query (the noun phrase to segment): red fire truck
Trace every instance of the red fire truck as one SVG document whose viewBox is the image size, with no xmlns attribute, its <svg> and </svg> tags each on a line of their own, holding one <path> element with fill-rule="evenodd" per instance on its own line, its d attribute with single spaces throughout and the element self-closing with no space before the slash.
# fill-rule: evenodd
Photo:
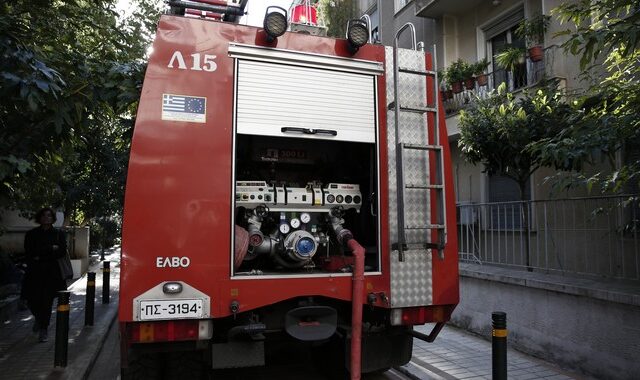
<svg viewBox="0 0 640 380">
<path fill-rule="evenodd" d="M 437 95 L 437 75 L 432 69 L 433 55 L 423 52 L 410 23 L 398 31 L 393 48 L 369 43 L 369 25 L 363 20 L 350 20 L 345 39 L 326 38 L 307 31 L 287 32 L 287 10 L 267 7 L 263 28 L 234 24 L 247 1 L 170 1 L 172 13 L 161 17 L 147 69 L 132 142 L 125 199 L 119 307 L 123 378 L 154 377 L 147 361 L 160 359 L 153 352 L 185 352 L 200 358 L 209 369 L 265 365 L 265 355 L 278 344 L 300 344 L 336 356 L 322 364 L 350 371 L 352 378 L 409 362 L 414 336 L 432 342 L 451 314 L 459 300 L 454 198 L 446 130 Z M 420 334 L 411 326 L 435 323 L 431 334 Z M 411 37 L 411 48 L 397 48 L 401 33 Z"/>
</svg>

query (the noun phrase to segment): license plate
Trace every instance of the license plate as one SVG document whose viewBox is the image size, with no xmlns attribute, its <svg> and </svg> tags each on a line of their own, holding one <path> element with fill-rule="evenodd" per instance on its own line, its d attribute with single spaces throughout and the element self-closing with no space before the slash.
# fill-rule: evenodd
<svg viewBox="0 0 640 380">
<path fill-rule="evenodd" d="M 199 299 L 188 300 L 183 299 L 179 300 L 160 300 L 140 301 L 140 320 L 170 319 L 183 318 L 201 318 L 203 314 L 203 301 Z"/>
</svg>

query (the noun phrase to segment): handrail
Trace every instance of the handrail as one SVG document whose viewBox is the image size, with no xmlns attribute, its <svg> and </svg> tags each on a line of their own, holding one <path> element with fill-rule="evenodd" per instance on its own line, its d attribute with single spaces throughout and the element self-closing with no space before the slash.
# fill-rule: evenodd
<svg viewBox="0 0 640 380">
<path fill-rule="evenodd" d="M 396 51 L 398 47 L 398 41 L 399 37 L 406 28 L 409 28 L 411 32 L 412 42 L 412 48 L 413 50 L 417 50 L 416 38 L 416 34 L 415 27 L 411 22 L 407 22 L 396 32 L 394 40 L 394 51 Z"/>
<path fill-rule="evenodd" d="M 364 14 L 360 17 L 361 21 L 363 18 L 367 25 L 368 37 L 368 43 L 371 43 L 371 19 L 369 15 L 368 14 Z"/>
</svg>

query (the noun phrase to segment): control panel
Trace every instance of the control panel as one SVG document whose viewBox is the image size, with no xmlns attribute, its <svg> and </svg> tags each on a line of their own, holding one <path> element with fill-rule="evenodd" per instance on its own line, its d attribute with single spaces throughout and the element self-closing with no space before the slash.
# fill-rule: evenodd
<svg viewBox="0 0 640 380">
<path fill-rule="evenodd" d="M 324 186 L 313 182 L 308 184 L 304 187 L 295 187 L 280 183 L 269 184 L 265 181 L 236 181 L 236 206 L 242 206 L 251 209 L 264 204 L 272 211 L 286 211 L 329 212 L 333 207 L 340 206 L 345 210 L 354 209 L 359 212 L 362 204 L 362 195 L 358 184 L 348 184 L 330 183 Z"/>
</svg>

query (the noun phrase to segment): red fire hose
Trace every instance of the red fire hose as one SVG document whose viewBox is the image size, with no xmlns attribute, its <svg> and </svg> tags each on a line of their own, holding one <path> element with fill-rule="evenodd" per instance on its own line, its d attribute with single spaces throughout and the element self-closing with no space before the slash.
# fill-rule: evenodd
<svg viewBox="0 0 640 380">
<path fill-rule="evenodd" d="M 351 346 L 350 367 L 350 376 L 351 380 L 359 380 L 361 376 L 361 344 L 362 324 L 363 302 L 365 249 L 353 238 L 348 240 L 347 245 L 352 251 L 355 260 L 355 264 L 353 272 L 352 318 Z"/>
</svg>

